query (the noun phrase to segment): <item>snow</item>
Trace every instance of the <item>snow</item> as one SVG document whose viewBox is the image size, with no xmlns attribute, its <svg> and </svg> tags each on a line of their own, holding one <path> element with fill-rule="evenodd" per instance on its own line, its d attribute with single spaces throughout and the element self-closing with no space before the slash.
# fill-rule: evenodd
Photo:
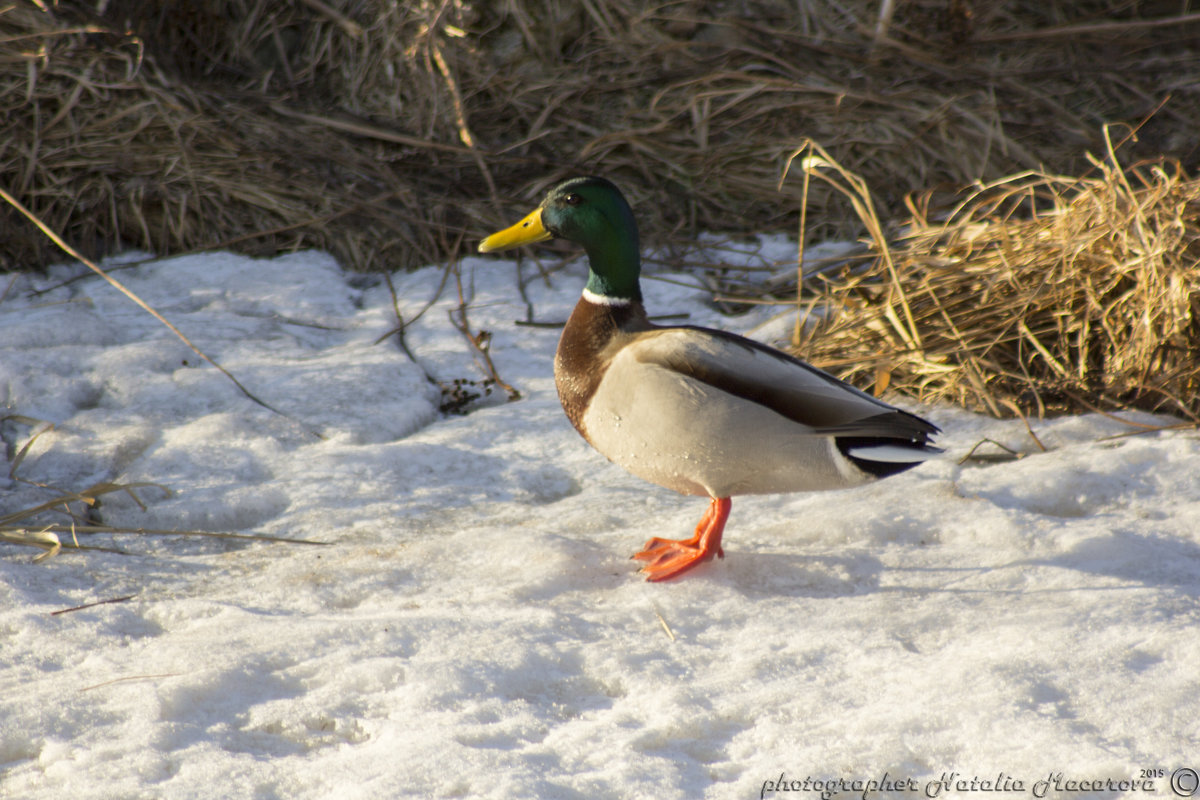
<svg viewBox="0 0 1200 800">
<path fill-rule="evenodd" d="M 4 798 L 555 798 L 950 797 L 1007 787 L 1006 797 L 1173 797 L 1200 765 L 1200 441 L 1194 428 L 1145 432 L 1100 414 L 1032 421 L 1042 453 L 1021 423 L 902 402 L 942 426 L 946 456 L 902 475 L 850 491 L 734 499 L 723 559 L 667 584 L 642 582 L 628 556 L 650 536 L 687 536 L 705 504 L 638 481 L 593 452 L 561 415 L 551 377 L 557 330 L 514 321 L 564 321 L 585 279 L 579 261 L 544 276 L 534 263 L 468 257 L 460 263 L 471 332 L 486 330 L 498 374 L 522 393 L 511 403 L 498 386 L 463 415 L 440 414 L 441 393 L 426 374 L 483 394 L 483 372 L 451 316 L 459 303 L 455 279 L 439 267 L 392 276 L 413 362 L 388 334 L 398 322 L 383 276 L 347 274 L 326 254 L 307 252 L 262 261 L 220 252 L 144 263 L 112 272 L 280 414 L 264 409 L 113 288 L 73 265 L 16 277 L 0 305 L 0 399 L 11 418 L 0 424 L 11 460 L 42 420 L 56 426 L 36 439 L 16 472 L 23 480 L 77 491 L 102 480 L 163 485 L 103 497 L 98 515 L 109 526 L 224 531 L 324 541 L 327 546 L 157 535 L 92 535 L 84 541 L 125 551 L 66 551 L 35 563 L 36 549 L 0 544 L 0 790 Z M 770 339 L 793 324 L 768 310 L 722 318 L 692 275 L 644 281 L 649 309 Z M 0 474 L 0 516 L 50 499 L 52 491 L 8 477 Z M 1020 460 L 959 462 L 983 438 L 1026 454 Z M 787 262 L 786 241 L 764 241 L 768 260 Z M 51 616 L 52 611 L 134 595 L 132 599 Z M 1170 418 L 1123 414 L 1140 425 L 1170 425 Z"/>
</svg>

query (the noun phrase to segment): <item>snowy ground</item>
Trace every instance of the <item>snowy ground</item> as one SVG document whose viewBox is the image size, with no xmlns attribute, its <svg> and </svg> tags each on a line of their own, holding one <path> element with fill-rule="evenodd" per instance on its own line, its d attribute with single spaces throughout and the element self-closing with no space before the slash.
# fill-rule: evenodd
<svg viewBox="0 0 1200 800">
<path fill-rule="evenodd" d="M 590 450 L 561 415 L 551 378 L 556 329 L 514 325 L 514 320 L 563 321 L 584 281 L 578 264 L 546 281 L 525 261 L 526 305 L 512 261 L 464 260 L 471 330 L 487 329 L 498 373 L 524 396 L 506 404 L 500 391 L 467 416 L 443 416 L 424 369 L 445 382 L 483 377 L 448 314 L 458 303 L 454 282 L 406 334 L 416 365 L 392 341 L 374 342 L 396 324 L 389 291 L 378 276 L 345 275 L 327 255 L 308 253 L 260 261 L 222 253 L 178 258 L 113 273 L 286 418 L 257 406 L 146 314 L 97 278 L 31 296 L 81 269 L 18 278 L 0 304 L 0 400 L 6 413 L 55 423 L 19 465 L 19 477 L 72 490 L 106 480 L 158 482 L 172 491 L 105 496 L 99 515 L 108 525 L 240 532 L 319 540 L 329 547 L 166 537 L 88 537 L 127 553 L 66 552 L 33 564 L 39 550 L 0 543 L 0 793 L 4 798 L 562 798 L 963 797 L 1002 788 L 1004 797 L 1174 797 L 1191 789 L 1200 754 L 1200 439 L 1193 430 L 1120 437 L 1132 428 L 1095 414 L 1034 424 L 1049 452 L 1039 453 L 1023 427 L 941 407 L 918 409 L 943 427 L 947 457 L 885 482 L 846 492 L 735 499 L 724 559 L 671 583 L 645 584 L 627 557 L 648 537 L 688 535 L 706 504 L 638 481 Z M 698 290 L 647 280 L 651 313 L 688 313 L 688 321 L 748 332 L 766 313 L 723 320 Z M 403 315 L 411 320 L 440 289 L 441 269 L 394 276 Z M 47 500 L 52 492 L 8 479 L 0 470 L 0 515 Z M 1031 454 L 1011 463 L 957 463 L 983 437 Z M 11 458 L 34 428 L 12 418 L 0 425 Z M 131 595 L 133 599 L 52 616 L 49 612 Z"/>
</svg>

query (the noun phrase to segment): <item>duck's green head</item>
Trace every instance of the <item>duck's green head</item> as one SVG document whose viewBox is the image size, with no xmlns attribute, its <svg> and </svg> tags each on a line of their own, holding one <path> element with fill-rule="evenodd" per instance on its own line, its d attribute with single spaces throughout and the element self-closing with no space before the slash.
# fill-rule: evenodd
<svg viewBox="0 0 1200 800">
<path fill-rule="evenodd" d="M 630 207 L 618 188 L 608 180 L 597 177 L 582 177 L 567 180 L 553 187 L 538 208 L 513 226 L 489 236 L 479 244 L 479 252 L 493 252 L 559 237 L 583 245 L 588 255 L 590 270 L 587 288 L 592 294 L 611 300 L 641 300 L 639 284 L 640 258 L 637 226 Z"/>
</svg>

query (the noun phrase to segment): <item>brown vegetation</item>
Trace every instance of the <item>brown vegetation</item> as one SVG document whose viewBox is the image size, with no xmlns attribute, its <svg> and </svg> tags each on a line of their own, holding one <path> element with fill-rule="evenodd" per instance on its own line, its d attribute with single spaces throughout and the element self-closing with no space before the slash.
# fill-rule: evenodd
<svg viewBox="0 0 1200 800">
<path fill-rule="evenodd" d="M 1200 20 L 1176 2 L 1062 1 L 987 4 L 958 0 L 908 0 L 881 29 L 879 0 L 815 3 L 774 0 L 640 2 L 573 0 L 417 0 L 413 2 L 214 0 L 204 2 L 19 0 L 0 8 L 0 183 L 89 257 L 133 247 L 161 254 L 224 246 L 261 255 L 305 246 L 330 249 L 351 269 L 403 268 L 438 262 L 536 196 L 547 183 L 570 173 L 599 172 L 618 179 L 635 201 L 650 241 L 706 230 L 741 232 L 794 229 L 800 193 L 778 180 L 787 155 L 807 136 L 869 183 L 885 215 L 901 212 L 905 194 L 942 184 L 956 187 L 1032 168 L 1077 175 L 1088 151 L 1100 153 L 1102 124 L 1148 120 L 1128 157 L 1169 155 L 1190 163 L 1200 157 L 1193 132 L 1200 129 L 1200 75 L 1194 43 Z M 30 225 L 1 207 L 0 268 L 28 267 L 61 258 Z M 818 238 L 852 232 L 853 219 L 819 186 L 809 200 L 809 235 Z"/>
</svg>

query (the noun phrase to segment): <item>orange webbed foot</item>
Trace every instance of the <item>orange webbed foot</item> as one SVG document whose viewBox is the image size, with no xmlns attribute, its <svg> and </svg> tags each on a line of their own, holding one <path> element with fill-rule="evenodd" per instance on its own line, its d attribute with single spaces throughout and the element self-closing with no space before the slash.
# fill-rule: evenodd
<svg viewBox="0 0 1200 800">
<path fill-rule="evenodd" d="M 714 557 L 723 558 L 724 554 L 720 543 L 724 527 L 731 508 L 731 500 L 727 498 L 713 498 L 692 538 L 684 540 L 671 540 L 654 537 L 646 542 L 642 549 L 631 558 L 649 562 L 639 571 L 646 574 L 648 581 L 660 581 L 672 578 Z"/>
</svg>

